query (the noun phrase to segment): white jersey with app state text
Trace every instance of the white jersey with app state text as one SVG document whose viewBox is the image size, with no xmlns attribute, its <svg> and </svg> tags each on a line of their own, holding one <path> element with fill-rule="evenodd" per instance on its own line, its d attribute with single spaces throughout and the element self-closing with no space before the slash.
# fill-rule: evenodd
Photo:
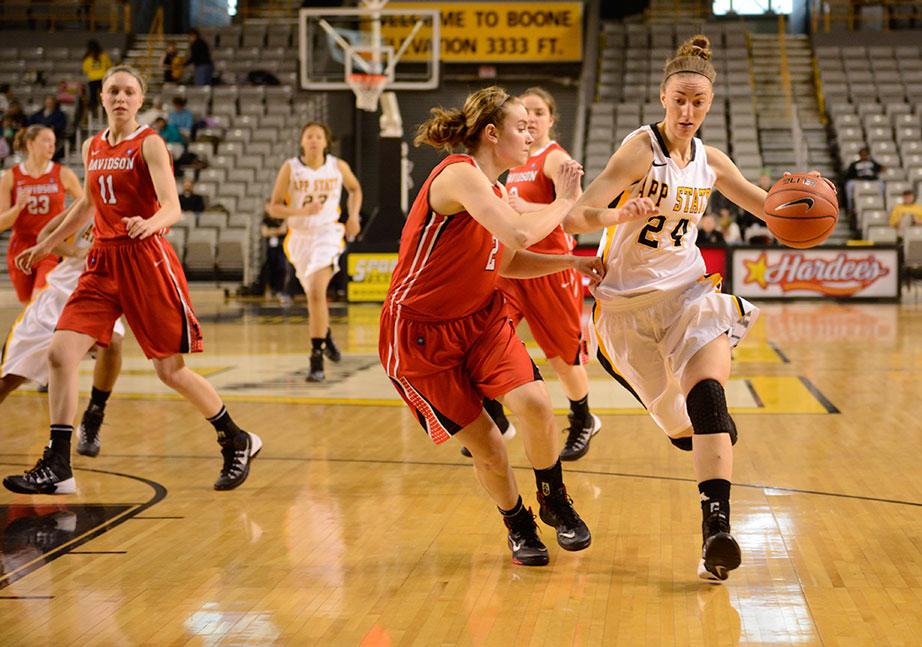
<svg viewBox="0 0 922 647">
<path fill-rule="evenodd" d="M 343 184 L 343 178 L 338 166 L 338 158 L 327 154 L 324 164 L 317 169 L 313 169 L 306 165 L 297 157 L 287 160 L 290 167 L 289 194 L 289 206 L 302 209 L 314 201 L 320 201 L 323 206 L 321 212 L 315 215 L 291 217 L 286 220 L 291 230 L 307 230 L 338 222 L 340 215 L 340 201 Z"/>
<path fill-rule="evenodd" d="M 691 284 L 705 274 L 705 264 L 696 244 L 698 222 L 705 210 L 717 176 L 708 164 L 704 145 L 699 138 L 693 138 L 690 162 L 681 169 L 670 156 L 664 140 L 655 125 L 647 125 L 636 130 L 623 139 L 622 145 L 634 137 L 648 137 L 653 154 L 653 162 L 645 177 L 639 179 L 618 197 L 618 206 L 623 205 L 629 198 L 644 197 L 651 198 L 660 213 L 644 221 L 640 220 L 615 225 L 606 229 L 600 242 L 599 253 L 606 265 L 607 273 L 601 284 L 592 291 L 601 305 L 628 306 L 634 297 L 667 291 Z"/>
</svg>

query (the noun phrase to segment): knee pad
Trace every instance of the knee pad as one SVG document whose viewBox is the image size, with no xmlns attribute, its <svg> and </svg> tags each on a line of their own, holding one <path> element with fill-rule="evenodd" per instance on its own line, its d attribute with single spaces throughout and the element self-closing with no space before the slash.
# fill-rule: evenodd
<svg viewBox="0 0 922 647">
<path fill-rule="evenodd" d="M 695 435 L 705 435 L 725 433 L 729 435 L 732 444 L 737 443 L 737 430 L 734 422 L 728 411 L 723 387 L 718 381 L 711 379 L 705 379 L 695 385 L 690 391 L 686 399 L 686 407 Z"/>
<path fill-rule="evenodd" d="M 693 450 L 693 441 L 691 436 L 676 438 L 668 437 L 670 442 L 676 447 L 681 450 L 689 452 Z"/>
</svg>

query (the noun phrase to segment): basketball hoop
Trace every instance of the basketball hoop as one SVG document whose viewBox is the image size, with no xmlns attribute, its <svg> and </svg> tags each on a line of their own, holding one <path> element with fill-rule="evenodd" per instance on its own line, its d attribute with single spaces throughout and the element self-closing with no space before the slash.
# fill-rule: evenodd
<svg viewBox="0 0 922 647">
<path fill-rule="evenodd" d="M 348 76 L 348 83 L 355 95 L 356 99 L 356 107 L 363 110 L 373 112 L 377 111 L 379 98 L 385 88 L 388 76 L 384 74 L 358 73 L 353 73 Z"/>
</svg>

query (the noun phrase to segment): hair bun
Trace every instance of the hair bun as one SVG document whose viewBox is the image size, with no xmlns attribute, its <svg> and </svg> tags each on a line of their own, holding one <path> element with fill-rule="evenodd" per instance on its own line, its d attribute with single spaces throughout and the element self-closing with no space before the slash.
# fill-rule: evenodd
<svg viewBox="0 0 922 647">
<path fill-rule="evenodd" d="M 677 52 L 677 57 L 686 56 L 693 56 L 708 61 L 712 59 L 712 53 L 709 39 L 705 35 L 699 34 L 692 37 L 680 46 Z"/>
</svg>

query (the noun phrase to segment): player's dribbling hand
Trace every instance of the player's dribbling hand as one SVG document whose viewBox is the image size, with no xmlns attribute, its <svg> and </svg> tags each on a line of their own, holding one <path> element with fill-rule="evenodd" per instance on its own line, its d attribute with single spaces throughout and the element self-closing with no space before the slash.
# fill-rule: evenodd
<svg viewBox="0 0 922 647">
<path fill-rule="evenodd" d="M 127 233 L 130 238 L 137 238 L 143 240 L 154 234 L 158 233 L 163 228 L 152 223 L 152 219 L 145 219 L 139 216 L 128 218 L 122 218 L 122 221 L 125 225 Z"/>
<path fill-rule="evenodd" d="M 621 222 L 625 222 L 629 221 L 649 218 L 658 214 L 658 212 L 651 198 L 633 198 L 629 200 L 620 209 Z"/>
<path fill-rule="evenodd" d="M 569 160 L 561 165 L 557 173 L 555 184 L 556 193 L 559 199 L 576 200 L 579 196 L 580 187 L 583 170 L 582 166 L 574 160 Z"/>
<path fill-rule="evenodd" d="M 45 249 L 44 243 L 39 243 L 24 250 L 17 255 L 15 259 L 15 265 L 21 271 L 26 274 L 31 274 L 32 268 L 38 261 L 49 254 L 51 250 Z"/>
<path fill-rule="evenodd" d="M 594 256 L 576 256 L 574 262 L 573 267 L 580 273 L 588 277 L 590 285 L 593 287 L 599 284 L 604 277 L 605 273 L 605 266 L 601 258 Z"/>
</svg>

